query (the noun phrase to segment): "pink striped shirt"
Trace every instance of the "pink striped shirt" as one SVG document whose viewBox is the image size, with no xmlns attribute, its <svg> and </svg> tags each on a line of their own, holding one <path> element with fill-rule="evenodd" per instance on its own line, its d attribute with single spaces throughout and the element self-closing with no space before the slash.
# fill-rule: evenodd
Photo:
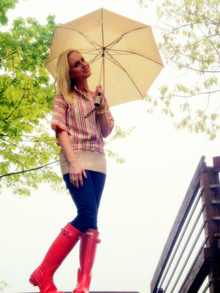
<svg viewBox="0 0 220 293">
<path fill-rule="evenodd" d="M 91 151 L 95 151 L 100 153 L 104 153 L 104 147 L 102 134 L 97 115 L 96 115 L 95 111 L 87 118 L 84 117 L 94 109 L 94 95 L 89 91 L 87 98 L 79 92 L 75 95 L 72 104 L 70 105 L 66 103 L 64 97 L 59 93 L 55 95 L 52 117 L 52 121 L 51 125 L 52 129 L 56 131 L 57 127 L 67 132 L 69 136 L 73 150 Z M 110 123 L 111 129 L 114 127 L 114 119 L 105 100 L 107 117 Z"/>
</svg>

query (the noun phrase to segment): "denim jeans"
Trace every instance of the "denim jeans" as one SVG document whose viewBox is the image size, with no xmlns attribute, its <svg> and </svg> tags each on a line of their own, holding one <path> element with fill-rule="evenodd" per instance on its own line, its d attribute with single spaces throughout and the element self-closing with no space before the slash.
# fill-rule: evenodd
<svg viewBox="0 0 220 293">
<path fill-rule="evenodd" d="M 96 230 L 98 229 L 97 225 L 98 211 L 102 194 L 104 187 L 105 183 L 106 175 L 102 173 L 88 170 L 85 170 L 86 174 L 87 174 L 87 178 L 83 178 L 83 187 L 80 186 L 77 190 L 70 181 L 70 177 L 69 174 L 64 174 L 63 178 L 66 184 L 67 189 L 68 189 L 75 204 L 77 209 L 77 215 L 74 220 L 69 223 L 73 226 L 78 230 L 83 233 L 88 229 L 92 229 Z"/>
</svg>

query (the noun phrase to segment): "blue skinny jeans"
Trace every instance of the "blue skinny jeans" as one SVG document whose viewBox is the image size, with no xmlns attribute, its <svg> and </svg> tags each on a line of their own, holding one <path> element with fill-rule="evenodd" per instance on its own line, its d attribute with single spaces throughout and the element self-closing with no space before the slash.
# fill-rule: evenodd
<svg viewBox="0 0 220 293">
<path fill-rule="evenodd" d="M 83 233 L 90 229 L 98 230 L 97 223 L 99 205 L 100 205 L 101 198 L 105 183 L 106 175 L 102 173 L 88 170 L 85 170 L 86 174 L 87 174 L 87 178 L 83 178 L 83 187 L 79 186 L 79 188 L 74 187 L 72 183 L 70 182 L 70 178 L 69 174 L 65 174 L 63 177 L 64 180 L 77 209 L 77 215 L 74 220 L 69 223 L 78 230 Z"/>
</svg>

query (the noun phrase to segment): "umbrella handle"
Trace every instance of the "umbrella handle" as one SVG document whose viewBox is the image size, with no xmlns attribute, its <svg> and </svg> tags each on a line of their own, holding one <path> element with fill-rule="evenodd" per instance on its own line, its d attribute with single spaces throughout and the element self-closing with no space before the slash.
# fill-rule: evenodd
<svg viewBox="0 0 220 293">
<path fill-rule="evenodd" d="M 96 108 L 100 106 L 100 99 L 101 93 L 97 93 L 99 94 L 95 97 L 95 101 L 94 105 L 95 103 L 95 108 L 84 117 L 87 118 L 96 110 Z"/>
<path fill-rule="evenodd" d="M 101 106 L 100 105 L 100 97 L 101 93 L 99 93 L 95 98 L 95 107 Z"/>
</svg>

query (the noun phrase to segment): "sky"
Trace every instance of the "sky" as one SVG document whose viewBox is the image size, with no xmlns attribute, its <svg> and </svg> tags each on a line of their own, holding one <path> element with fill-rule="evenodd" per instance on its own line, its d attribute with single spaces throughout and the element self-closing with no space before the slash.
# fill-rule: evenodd
<svg viewBox="0 0 220 293">
<path fill-rule="evenodd" d="M 136 126 L 130 137 L 125 139 L 111 142 L 107 147 L 122 156 L 125 160 L 124 165 L 116 164 L 113 159 L 107 158 L 108 171 L 107 180 L 101 204 L 99 216 L 99 229 L 102 242 L 98 246 L 90 291 L 137 291 L 143 293 L 150 293 L 150 283 L 170 230 L 201 156 L 205 154 L 208 165 L 212 165 L 212 157 L 219 155 L 219 137 L 213 141 L 209 141 L 204 134 L 191 134 L 184 130 L 176 131 L 173 125 L 173 120 L 161 114 L 159 109 L 152 115 L 146 113 L 147 105 L 142 101 L 138 101 L 111 108 L 117 125 L 126 128 Z M 49 247 L 63 226 L 75 217 L 75 209 L 69 194 L 56 194 L 46 185 L 42 184 L 37 191 L 33 191 L 31 197 L 24 199 L 14 195 L 10 190 L 4 190 L 0 197 L 0 232 L 1 236 L 0 263 L 0 281 L 4 281 L 9 284 L 4 292 L 38 292 L 28 281 L 29 276 L 40 263 Z M 88 0 L 73 1 L 67 0 L 29 0 L 20 2 L 15 9 L 8 13 L 10 20 L 18 16 L 27 17 L 35 17 L 43 24 L 48 14 L 55 14 L 57 22 L 64 23 L 102 7 L 144 23 L 152 25 L 156 22 L 156 15 L 152 7 L 141 9 L 135 1 L 131 0 L 92 1 Z M 76 274 L 78 266 L 78 244 L 64 262 L 55 275 L 55 282 L 60 290 L 69 291 L 73 290 L 76 283 Z M 166 78 L 175 78 L 165 68 L 152 86 L 151 91 L 162 85 Z M 60 173 L 59 166 L 56 171 Z"/>
</svg>

